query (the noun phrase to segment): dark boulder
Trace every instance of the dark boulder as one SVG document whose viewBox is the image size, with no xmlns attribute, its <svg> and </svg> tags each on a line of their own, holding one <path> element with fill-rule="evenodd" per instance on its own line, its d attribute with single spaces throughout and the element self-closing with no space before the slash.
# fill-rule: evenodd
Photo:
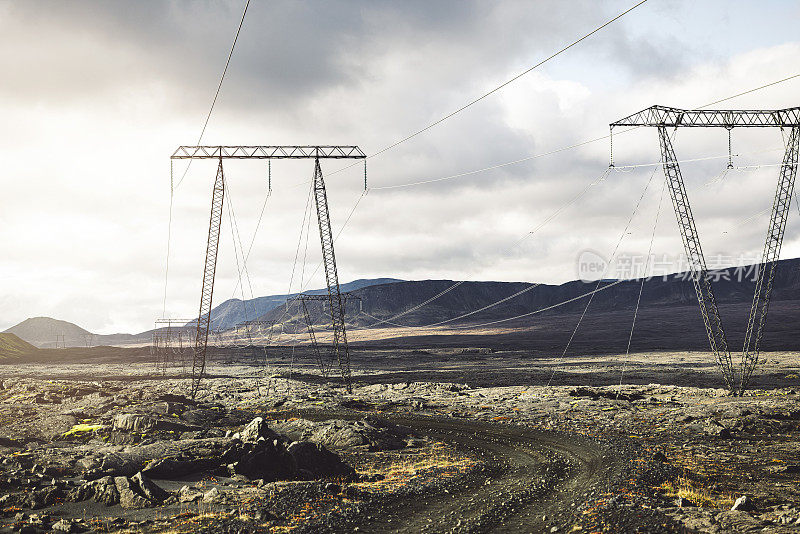
<svg viewBox="0 0 800 534">
<path fill-rule="evenodd" d="M 227 465 L 231 474 L 242 475 L 252 480 L 257 479 L 262 479 L 266 482 L 295 479 L 297 475 L 297 466 L 295 460 L 286 450 L 282 443 L 276 440 L 271 441 L 263 440 L 256 443 L 245 443 L 235 442 L 223 455 L 223 462 Z"/>
<path fill-rule="evenodd" d="M 340 477 L 353 477 L 355 474 L 355 470 L 341 460 L 339 456 L 333 453 L 321 445 L 310 442 L 293 442 L 287 449 L 299 469 L 309 472 L 315 478 Z"/>
<path fill-rule="evenodd" d="M 141 472 L 152 478 L 159 479 L 172 479 L 182 477 L 190 474 L 197 473 L 214 469 L 220 465 L 220 461 L 219 457 L 201 458 L 181 458 L 170 457 L 153 460 Z"/>
<path fill-rule="evenodd" d="M 119 503 L 119 493 L 117 489 L 113 477 L 107 476 L 96 480 L 88 482 L 72 491 L 69 497 L 72 500 L 77 501 L 92 500 L 110 506 Z"/>
<path fill-rule="evenodd" d="M 145 475 L 140 472 L 132 477 L 115 477 L 114 482 L 119 493 L 120 505 L 124 508 L 142 508 L 149 507 L 161 504 L 169 497 L 169 493 L 157 485 Z"/>
</svg>

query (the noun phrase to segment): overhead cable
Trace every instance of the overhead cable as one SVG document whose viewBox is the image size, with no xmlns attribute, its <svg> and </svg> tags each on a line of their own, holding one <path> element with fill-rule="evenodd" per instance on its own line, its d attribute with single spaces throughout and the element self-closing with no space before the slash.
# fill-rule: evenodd
<svg viewBox="0 0 800 534">
<path fill-rule="evenodd" d="M 196 145 L 200 145 L 218 98 L 239 37 L 247 12 L 251 0 L 246 0 L 240 21 L 222 73 L 209 110 L 207 114 Z M 193 160 L 191 158 L 181 178 L 177 183 L 176 188 L 180 186 L 187 174 Z"/>
<path fill-rule="evenodd" d="M 580 37 L 527 69 L 483 94 L 475 98 L 464 105 L 422 128 L 387 146 L 368 156 L 368 158 L 374 158 L 427 131 L 435 127 L 495 93 L 529 73 L 560 55 L 621 18 L 646 2 L 648 0 L 641 0 L 636 4 Z M 340 172 L 357 164 L 354 163 L 335 172 Z"/>
<path fill-rule="evenodd" d="M 480 169 L 469 171 L 432 179 L 419 181 L 408 183 L 374 187 L 369 188 L 372 190 L 380 190 L 393 189 L 420 185 L 464 177 L 504 167 L 509 166 L 552 155 L 565 151 L 570 150 L 610 138 L 612 134 L 607 134 L 569 145 L 546 152 L 533 155 L 506 162 L 485 167 Z M 715 104 L 723 102 L 779 84 L 800 77 L 800 73 L 757 87 L 700 106 L 694 109 L 703 109 Z M 640 128 L 636 126 L 615 133 L 615 135 L 620 135 Z"/>
</svg>

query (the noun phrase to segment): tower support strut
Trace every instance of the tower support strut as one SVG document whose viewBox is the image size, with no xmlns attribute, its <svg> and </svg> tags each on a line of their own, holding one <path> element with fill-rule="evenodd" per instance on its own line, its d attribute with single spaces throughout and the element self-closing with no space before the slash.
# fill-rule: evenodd
<svg viewBox="0 0 800 534">
<path fill-rule="evenodd" d="M 334 239 L 331 228 L 327 196 L 324 180 L 320 165 L 319 158 L 315 158 L 314 194 L 326 280 L 333 335 L 333 352 L 338 362 L 342 377 L 345 382 L 348 392 L 352 392 L 350 362 L 345 323 L 345 309 L 339 283 L 334 247 Z"/>
<path fill-rule="evenodd" d="M 211 322 L 211 311 L 220 232 L 221 226 L 225 187 L 222 159 L 220 157 L 212 194 L 211 210 L 203 279 L 199 311 L 197 322 L 193 356 L 192 371 L 191 395 L 193 399 L 197 395 L 202 377 L 205 371 L 209 330 Z"/>
<path fill-rule="evenodd" d="M 300 301 L 311 344 L 317 358 L 318 365 L 321 373 L 324 378 L 327 378 L 327 370 L 324 359 L 317 342 L 315 333 L 314 331 L 312 319 L 305 299 L 301 299 Z"/>
<path fill-rule="evenodd" d="M 748 321 L 743 350 L 742 377 L 739 392 L 741 396 L 748 385 L 758 361 L 759 353 L 776 270 L 794 188 L 798 164 L 798 146 L 800 142 L 800 127 L 792 127 L 780 171 L 762 257 L 762 268 L 758 270 L 755 292 Z"/>
</svg>

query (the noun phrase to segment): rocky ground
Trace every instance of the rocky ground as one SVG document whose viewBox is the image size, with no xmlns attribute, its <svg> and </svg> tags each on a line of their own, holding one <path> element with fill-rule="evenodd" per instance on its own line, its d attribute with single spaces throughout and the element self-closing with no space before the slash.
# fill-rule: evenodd
<svg viewBox="0 0 800 534">
<path fill-rule="evenodd" d="M 118 363 L 0 366 L 0 530 L 27 532 L 143 531 L 148 532 L 491 532 L 696 532 L 800 532 L 800 384 L 797 354 L 771 356 L 768 373 L 781 376 L 781 388 L 757 388 L 744 397 L 729 397 L 723 389 L 700 386 L 718 382 L 705 354 L 650 354 L 631 357 L 620 387 L 618 359 L 606 357 L 570 362 L 539 361 L 538 365 L 481 350 L 460 355 L 437 349 L 467 381 L 423 380 L 426 368 L 448 369 L 425 354 L 413 362 L 384 361 L 381 374 L 369 370 L 376 358 L 356 359 L 355 387 L 350 395 L 338 384 L 323 384 L 310 367 L 277 365 L 268 369 L 233 363 L 215 365 L 196 400 L 187 397 L 188 384 L 175 369 L 158 375 L 150 364 Z M 694 375 L 696 385 L 669 385 L 669 366 L 682 357 L 685 383 Z"/>
</svg>

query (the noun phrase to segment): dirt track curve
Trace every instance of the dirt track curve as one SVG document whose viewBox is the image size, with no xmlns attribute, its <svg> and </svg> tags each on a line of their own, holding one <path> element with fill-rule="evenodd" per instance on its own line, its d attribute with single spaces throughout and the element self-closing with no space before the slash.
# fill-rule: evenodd
<svg viewBox="0 0 800 534">
<path fill-rule="evenodd" d="M 358 524 L 360 532 L 468 532 L 473 533 L 493 532 L 512 533 L 549 532 L 556 526 L 563 533 L 575 520 L 579 505 L 606 490 L 608 481 L 620 474 L 624 462 L 604 446 L 581 436 L 523 428 L 516 425 L 402 414 L 379 414 L 372 417 L 413 429 L 416 433 L 450 444 L 480 459 L 488 467 L 464 484 L 420 498 L 377 503 L 367 519 Z M 346 418 L 362 418 L 365 414 L 356 412 L 304 411 L 295 415 L 311 419 Z"/>
</svg>

